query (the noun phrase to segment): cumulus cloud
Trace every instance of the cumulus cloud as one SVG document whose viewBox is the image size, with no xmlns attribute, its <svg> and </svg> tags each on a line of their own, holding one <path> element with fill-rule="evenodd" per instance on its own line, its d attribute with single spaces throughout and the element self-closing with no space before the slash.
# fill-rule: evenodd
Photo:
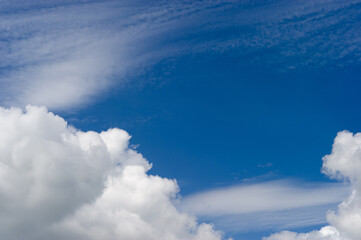
<svg viewBox="0 0 361 240">
<path fill-rule="evenodd" d="M 344 130 L 343 132 L 339 132 L 334 141 L 334 142 L 331 154 L 327 155 L 323 158 L 323 172 L 332 178 L 349 181 L 352 185 L 353 189 L 351 196 L 349 197 L 340 204 L 337 212 L 330 211 L 327 215 L 327 219 L 330 225 L 323 228 L 319 231 L 314 231 L 309 233 L 301 234 L 286 231 L 272 235 L 263 240 L 316 240 L 320 239 L 327 240 L 357 240 L 361 238 L 361 198 L 360 194 L 361 190 L 361 133 L 353 134 Z"/>
<path fill-rule="evenodd" d="M 283 232 L 274 234 L 269 237 L 263 239 L 272 240 L 348 240 L 342 236 L 341 235 L 339 231 L 333 227 L 329 226 L 327 226 L 318 231 L 313 231 L 309 233 L 304 233 L 298 234 L 294 232 L 284 231 Z"/>
<path fill-rule="evenodd" d="M 25 239 L 32 240 L 59 239 L 81 240 L 85 239 L 104 240 L 122 239 L 137 240 L 151 239 L 178 240 L 214 240 L 221 239 L 221 234 L 213 229 L 211 225 L 197 223 L 195 218 L 176 209 L 173 203 L 177 196 L 178 188 L 176 181 L 146 174 L 151 166 L 143 156 L 127 146 L 130 138 L 127 132 L 119 129 L 110 129 L 101 133 L 80 131 L 68 125 L 64 119 L 49 112 L 43 107 L 28 106 L 25 112 L 17 108 L 0 108 L 0 234 L 2 239 L 16 240 Z"/>
</svg>

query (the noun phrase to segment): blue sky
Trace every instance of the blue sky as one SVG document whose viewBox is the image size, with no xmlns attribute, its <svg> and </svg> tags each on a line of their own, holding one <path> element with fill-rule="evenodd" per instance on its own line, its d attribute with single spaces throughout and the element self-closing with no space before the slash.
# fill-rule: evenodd
<svg viewBox="0 0 361 240">
<path fill-rule="evenodd" d="M 195 191 L 199 188 L 236 183 L 243 179 L 266 175 L 302 178 L 318 181 L 327 179 L 320 172 L 322 156 L 330 152 L 333 139 L 338 131 L 345 129 L 355 132 L 359 130 L 357 122 L 361 115 L 351 107 L 358 102 L 357 73 L 352 71 L 326 72 L 294 73 L 250 72 L 234 63 L 235 59 L 225 56 L 211 56 L 215 58 L 197 64 L 195 57 L 191 57 L 175 67 L 172 63 L 159 64 L 149 75 L 160 77 L 153 82 L 122 91 L 101 102 L 70 116 L 75 118 L 73 124 L 85 129 L 101 129 L 117 126 L 130 132 L 133 137 L 134 144 L 139 144 L 139 150 L 154 161 L 154 172 L 163 176 L 176 177 L 181 185 L 184 178 L 183 191 Z M 146 81 L 148 75 L 140 81 Z"/>
<path fill-rule="evenodd" d="M 361 131 L 361 113 L 357 110 L 361 102 L 360 87 L 361 42 L 360 37 L 361 1 L 324 0 L 320 1 L 245 0 L 235 1 L 94 1 L 3 1 L 0 13 L 0 100 L 3 107 L 24 107 L 28 105 L 43 105 L 81 131 L 104 131 L 110 128 L 124 129 L 132 136 L 129 148 L 138 151 L 154 166 L 146 173 L 176 180 L 180 190 L 174 204 L 181 211 L 185 211 L 197 217 L 199 222 L 213 223 L 216 230 L 224 231 L 223 238 L 246 239 L 260 239 L 282 230 L 308 232 L 327 225 L 334 227 L 343 234 L 344 230 L 326 218 L 327 210 L 337 210 L 337 206 L 349 193 L 350 183 L 338 183 L 333 172 L 322 174 L 323 156 L 331 153 L 333 142 L 338 132 L 345 130 L 355 133 Z M 207 200 L 228 201 L 220 197 L 225 194 L 234 199 L 227 209 Z M 251 197 L 254 192 L 264 200 L 258 203 Z M 207 202 L 208 207 L 198 206 L 199 202 Z M 347 171 L 344 178 L 353 181 Z"/>
<path fill-rule="evenodd" d="M 301 180 L 307 182 L 330 182 L 329 178 L 321 173 L 322 157 L 331 151 L 333 140 L 337 132 L 346 129 L 353 132 L 359 132 L 360 113 L 355 110 L 360 99 L 359 91 L 358 72 L 353 69 L 322 70 L 281 72 L 274 72 L 267 70 L 250 70 L 240 65 L 234 56 L 207 53 L 161 63 L 138 80 L 145 81 L 129 90 L 122 90 L 105 100 L 70 115 L 69 119 L 75 126 L 88 130 L 93 129 L 100 130 L 115 126 L 125 129 L 133 136 L 131 143 L 138 144 L 137 149 L 154 164 L 150 173 L 177 179 L 182 196 L 210 189 L 242 184 L 288 178 Z M 322 210 L 321 217 L 328 209 L 336 207 L 337 203 Z M 240 239 L 249 239 L 248 234 L 242 235 Z M 261 229 L 251 230 L 252 236 Z M 263 230 L 255 239 L 265 235 Z M 148 78 L 152 79 L 151 83 L 146 82 Z M 241 232 L 246 231 L 241 225 Z"/>
</svg>

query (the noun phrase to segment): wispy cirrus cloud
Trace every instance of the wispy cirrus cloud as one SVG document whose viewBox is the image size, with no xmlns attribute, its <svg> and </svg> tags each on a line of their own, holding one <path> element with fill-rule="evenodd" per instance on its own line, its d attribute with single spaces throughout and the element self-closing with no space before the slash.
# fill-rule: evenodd
<svg viewBox="0 0 361 240">
<path fill-rule="evenodd" d="M 246 184 L 224 188 L 217 189 L 191 195 L 184 198 L 181 203 L 181 209 L 191 213 L 203 219 L 210 220 L 223 229 L 229 232 L 239 232 L 256 231 L 268 229 L 282 229 L 309 226 L 326 223 L 325 213 L 328 209 L 337 207 L 335 206 L 350 193 L 350 187 L 343 184 L 307 183 L 299 181 L 285 180 L 272 181 L 250 184 Z"/>
<path fill-rule="evenodd" d="M 121 87 L 132 74 L 138 73 L 164 59 L 192 53 L 204 53 L 211 50 L 225 55 L 229 51 L 240 60 L 244 66 L 262 67 L 277 70 L 327 68 L 358 65 L 360 57 L 360 1 L 345 1 L 329 0 L 313 2 L 295 1 L 189 1 L 53 1 L 49 2 L 43 1 L 2 1 L 0 16 L 0 55 L 0 74 L 1 104 L 22 106 L 29 104 L 46 105 L 52 109 L 66 109 L 79 107 L 90 103 L 110 89 Z"/>
<path fill-rule="evenodd" d="M 264 182 L 247 185 L 242 185 L 208 191 L 189 196 L 183 200 L 182 206 L 187 209 L 202 216 L 212 215 L 235 214 L 252 213 L 262 211 L 277 211 L 305 207 L 309 207 L 339 202 L 350 192 L 348 187 L 342 184 L 332 184 L 318 183 L 309 184 L 302 182 L 282 180 L 276 181 Z"/>
<path fill-rule="evenodd" d="M 2 57 L 0 61 L 1 75 L 0 79 L 2 102 L 8 105 L 15 105 L 22 106 L 28 104 L 46 105 L 51 108 L 59 109 L 72 108 L 90 102 L 95 97 L 111 87 L 124 83 L 125 76 L 152 64 L 166 57 L 179 54 L 184 46 L 171 44 L 171 40 L 179 38 L 179 29 L 186 24 L 183 20 L 191 21 L 198 11 L 203 12 L 215 3 L 206 4 L 194 3 L 185 4 L 144 2 L 140 1 L 132 3 L 125 1 L 102 1 L 76 2 L 64 4 L 54 0 L 53 4 L 39 2 L 30 6 L 26 3 L 24 8 L 17 3 L 9 4 L 8 12 L 4 12 L 0 17 L 0 39 L 2 43 L 0 50 Z"/>
</svg>

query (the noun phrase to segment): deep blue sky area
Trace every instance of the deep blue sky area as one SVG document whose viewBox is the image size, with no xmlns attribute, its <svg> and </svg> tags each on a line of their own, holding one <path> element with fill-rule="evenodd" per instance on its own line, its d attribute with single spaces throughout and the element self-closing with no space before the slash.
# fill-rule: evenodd
<svg viewBox="0 0 361 240">
<path fill-rule="evenodd" d="M 118 127 L 127 130 L 133 137 L 130 143 L 139 144 L 138 150 L 154 165 L 150 173 L 177 179 L 183 195 L 208 188 L 239 183 L 250 178 L 270 179 L 286 177 L 299 178 L 311 181 L 323 181 L 327 179 L 320 172 L 323 156 L 331 151 L 333 139 L 339 130 L 347 130 L 354 132 L 360 131 L 361 113 L 357 110 L 361 101 L 359 75 L 358 70 L 345 68 L 287 71 L 274 71 L 257 67 L 248 66 L 232 56 L 211 54 L 200 54 L 162 61 L 149 71 L 136 77 L 126 90 L 119 90 L 107 99 L 68 117 L 72 124 L 83 130 L 104 130 L 110 127 Z"/>
<path fill-rule="evenodd" d="M 206 55 L 201 54 L 163 61 L 147 72 L 136 76 L 125 90 L 119 90 L 104 101 L 95 104 L 85 110 L 69 115 L 68 120 L 80 129 L 101 131 L 113 127 L 125 129 L 133 136 L 131 143 L 154 165 L 150 173 L 178 180 L 182 196 L 210 189 L 230 186 L 240 184 L 287 178 L 293 178 L 308 182 L 330 182 L 329 178 L 321 173 L 322 157 L 331 151 L 333 140 L 338 131 L 347 130 L 354 132 L 360 132 L 361 113 L 358 109 L 361 102 L 359 72 L 353 68 L 345 68 L 287 71 L 274 71 L 245 65 L 232 56 L 212 54 Z M 281 229 L 264 229 L 247 231 L 243 229 L 241 232 L 226 232 L 228 236 L 238 239 L 259 239 Z M 286 229 L 306 232 L 317 229 L 320 225 Z M 201 218 L 202 221 L 211 222 L 206 218 Z"/>
<path fill-rule="evenodd" d="M 131 143 L 154 165 L 150 173 L 178 180 L 182 196 L 210 189 L 255 182 L 288 178 L 293 178 L 308 182 L 327 182 L 331 180 L 321 173 L 322 157 L 331 151 L 333 140 L 338 131 L 347 130 L 354 132 L 360 132 L 361 113 L 358 109 L 361 102 L 359 71 L 345 68 L 289 71 L 275 71 L 249 66 L 239 62 L 235 57 L 215 54 L 205 55 L 201 54 L 163 61 L 150 70 L 135 77 L 125 90 L 119 90 L 108 98 L 74 114 L 69 115 L 68 120 L 77 127 L 83 130 L 95 130 L 99 131 L 114 127 L 125 129 L 133 136 Z M 259 239 L 281 229 L 227 231 L 225 236 L 231 236 L 237 239 Z M 286 229 L 306 232 L 317 229 L 320 225 Z M 212 222 L 206 217 L 200 221 Z"/>
</svg>

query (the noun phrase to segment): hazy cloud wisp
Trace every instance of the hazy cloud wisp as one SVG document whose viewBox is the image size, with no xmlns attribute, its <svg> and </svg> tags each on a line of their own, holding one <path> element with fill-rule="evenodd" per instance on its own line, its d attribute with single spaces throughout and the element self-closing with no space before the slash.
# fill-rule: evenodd
<svg viewBox="0 0 361 240">
<path fill-rule="evenodd" d="M 1 103 L 6 106 L 45 105 L 51 109 L 63 110 L 80 107 L 90 103 L 110 89 L 119 88 L 131 76 L 138 73 L 162 60 L 191 53 L 224 52 L 231 50 L 244 66 L 267 67 L 276 71 L 289 69 L 354 66 L 360 63 L 360 21 L 361 17 L 360 0 L 345 1 L 329 0 L 313 2 L 295 1 L 250 1 L 246 0 L 210 1 L 90 1 L 37 1 L 30 3 L 26 1 L 9 1 L 1 0 L 2 10 L 0 14 L 0 85 Z"/>
<path fill-rule="evenodd" d="M 282 180 L 247 184 L 216 189 L 187 196 L 181 202 L 180 208 L 201 218 L 209 220 L 213 222 L 224 231 L 239 232 L 255 231 L 267 229 L 284 229 L 290 227 L 300 227 L 326 223 L 326 219 L 324 213 L 330 208 L 336 205 L 350 193 L 350 187 L 344 184 L 308 183 L 286 179 Z"/>
</svg>

